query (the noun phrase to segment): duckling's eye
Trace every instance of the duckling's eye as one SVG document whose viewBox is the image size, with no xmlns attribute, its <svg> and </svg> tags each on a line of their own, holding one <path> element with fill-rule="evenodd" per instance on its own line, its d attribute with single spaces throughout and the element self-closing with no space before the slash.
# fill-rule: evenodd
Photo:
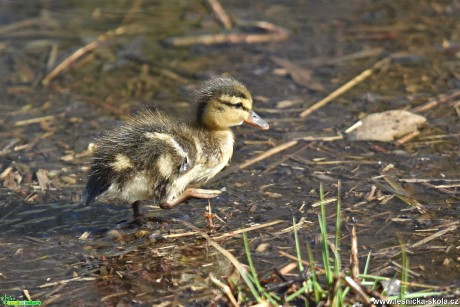
<svg viewBox="0 0 460 307">
<path fill-rule="evenodd" d="M 238 103 L 234 105 L 236 108 L 243 109 L 243 105 L 240 101 L 240 103 Z"/>
</svg>

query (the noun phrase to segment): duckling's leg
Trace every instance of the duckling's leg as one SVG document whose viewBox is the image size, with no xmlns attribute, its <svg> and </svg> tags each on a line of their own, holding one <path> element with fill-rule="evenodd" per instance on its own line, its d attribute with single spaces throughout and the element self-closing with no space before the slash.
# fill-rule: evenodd
<svg viewBox="0 0 460 307">
<path fill-rule="evenodd" d="M 222 193 L 222 191 L 218 190 L 211 190 L 201 189 L 189 188 L 184 191 L 181 195 L 169 202 L 163 203 L 159 205 L 163 209 L 170 209 L 190 198 L 199 198 L 208 199 L 216 197 Z"/>
<path fill-rule="evenodd" d="M 132 203 L 133 213 L 134 211 L 134 216 L 135 218 L 143 216 L 142 215 L 142 213 L 140 209 L 141 202 L 139 201 L 134 201 L 136 202 Z"/>
</svg>

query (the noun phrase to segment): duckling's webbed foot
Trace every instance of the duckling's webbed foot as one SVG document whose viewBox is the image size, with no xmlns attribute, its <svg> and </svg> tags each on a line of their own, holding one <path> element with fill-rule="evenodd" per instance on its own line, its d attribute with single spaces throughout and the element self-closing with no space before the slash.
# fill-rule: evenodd
<svg viewBox="0 0 460 307">
<path fill-rule="evenodd" d="M 218 196 L 223 192 L 219 190 L 212 190 L 200 189 L 190 188 L 185 190 L 182 194 L 173 200 L 172 201 L 160 204 L 161 209 L 170 209 L 190 198 L 195 198 L 210 199 Z"/>
</svg>

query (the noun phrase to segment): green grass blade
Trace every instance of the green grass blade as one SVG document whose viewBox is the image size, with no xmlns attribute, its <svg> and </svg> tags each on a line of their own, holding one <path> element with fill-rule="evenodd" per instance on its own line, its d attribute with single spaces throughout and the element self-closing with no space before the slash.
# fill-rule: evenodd
<svg viewBox="0 0 460 307">
<path fill-rule="evenodd" d="M 327 242 L 327 232 L 326 215 L 324 202 L 324 198 L 323 187 L 320 183 L 320 204 L 321 212 L 319 216 L 319 220 L 321 235 L 322 251 L 322 255 L 324 268 L 326 272 L 326 278 L 329 290 L 331 290 L 333 285 L 333 276 L 329 260 L 329 248 Z"/>
<path fill-rule="evenodd" d="M 362 275 L 367 275 L 367 274 L 369 267 L 371 255 L 371 251 L 369 251 L 366 261 L 365 268 L 364 266 L 364 271 Z"/>
<path fill-rule="evenodd" d="M 409 278 L 409 272 L 408 274 L 409 268 L 409 260 L 405 251 L 404 246 L 402 242 L 400 242 L 401 248 L 402 265 L 401 274 L 401 280 L 402 282 L 400 286 L 400 294 L 399 296 L 402 301 L 406 296 L 406 295 L 408 288 L 407 286 Z"/>
<path fill-rule="evenodd" d="M 341 195 L 340 197 L 341 189 L 341 181 L 338 181 L 337 203 L 336 208 L 336 215 L 335 236 L 335 246 L 334 257 L 335 261 L 334 266 L 335 270 L 334 271 L 337 277 L 341 270 L 341 262 L 340 257 L 338 253 L 339 249 L 339 244 L 341 232 Z"/>
<path fill-rule="evenodd" d="M 345 301 L 345 299 L 350 290 L 350 287 L 347 286 L 343 291 L 342 294 L 342 300 Z"/>
<path fill-rule="evenodd" d="M 305 292 L 310 286 L 311 285 L 304 285 L 303 287 L 298 290 L 287 297 L 286 297 L 285 301 L 287 302 L 291 301 L 296 298 L 301 294 Z"/>
<path fill-rule="evenodd" d="M 257 272 L 254 265 L 249 247 L 249 245 L 246 232 L 243 232 L 243 239 L 245 251 L 247 258 L 249 267 L 250 267 L 252 277 L 251 279 L 255 286 L 257 294 L 261 293 L 271 304 L 276 305 L 277 305 L 277 303 L 274 298 L 269 294 L 271 293 L 266 292 L 264 287 L 260 284 Z"/>
<path fill-rule="evenodd" d="M 295 217 L 293 215 L 293 227 L 295 243 L 296 250 L 296 254 L 298 259 L 298 264 L 299 270 L 302 274 L 304 270 L 303 264 L 302 266 L 300 247 L 300 244 L 297 230 Z"/>
<path fill-rule="evenodd" d="M 311 278 L 313 285 L 313 291 L 315 299 L 315 302 L 319 302 L 321 297 L 321 294 L 317 287 L 318 283 L 317 279 L 316 272 L 314 264 L 314 260 L 313 256 L 312 251 L 309 244 L 307 243 L 306 247 L 307 249 L 309 260 L 310 266 Z"/>
<path fill-rule="evenodd" d="M 259 304 L 268 304 L 272 306 L 277 306 L 293 304 L 300 304 L 300 299 L 304 301 L 305 306 L 323 304 L 327 302 L 332 306 L 345 306 L 349 301 L 349 296 L 354 295 L 351 290 L 342 280 L 346 273 L 342 271 L 341 261 L 339 253 L 339 247 L 341 232 L 341 198 L 340 194 L 341 184 L 339 180 L 338 187 L 338 193 L 336 209 L 335 232 L 334 242 L 329 246 L 328 241 L 326 207 L 325 209 L 323 185 L 320 185 L 320 212 L 318 216 L 321 240 L 320 249 L 324 268 L 324 272 L 316 268 L 312 250 L 308 242 L 306 246 L 309 262 L 308 266 L 303 265 L 300 244 L 299 233 L 294 215 L 292 218 L 297 260 L 297 266 L 302 274 L 309 268 L 310 274 L 300 280 L 294 281 L 299 289 L 287 296 L 286 292 L 281 297 L 276 294 L 278 290 L 269 291 L 262 286 L 255 268 L 248 242 L 247 232 L 243 233 L 244 248 L 250 270 L 235 264 L 246 284 L 247 288 L 241 283 L 235 282 L 244 299 L 244 303 L 248 303 L 255 298 Z M 385 298 L 405 300 L 415 298 L 424 298 L 445 295 L 452 292 L 433 292 L 439 288 L 433 288 L 427 285 L 413 283 L 409 283 L 409 259 L 401 242 L 401 261 L 402 267 L 401 272 L 396 272 L 393 278 L 370 275 L 369 271 L 372 252 L 368 252 L 363 274 L 358 274 L 362 285 L 371 286 L 373 290 L 384 280 L 390 281 L 400 278 L 401 282 L 399 294 Z M 415 288 L 423 288 L 426 290 L 410 293 L 408 287 Z M 335 243 L 335 248 L 331 245 Z"/>
<path fill-rule="evenodd" d="M 252 276 L 248 274 L 244 276 L 242 276 L 246 284 L 250 290 L 255 299 L 260 303 L 263 302 L 256 288 L 255 284 L 258 283 L 257 276 L 257 274 L 255 279 L 253 274 Z M 243 239 L 245 252 L 247 256 L 250 268 L 255 270 L 255 269 L 252 263 L 252 259 L 250 255 L 250 251 L 248 242 L 247 240 L 247 236 L 246 232 L 243 232 Z"/>
</svg>

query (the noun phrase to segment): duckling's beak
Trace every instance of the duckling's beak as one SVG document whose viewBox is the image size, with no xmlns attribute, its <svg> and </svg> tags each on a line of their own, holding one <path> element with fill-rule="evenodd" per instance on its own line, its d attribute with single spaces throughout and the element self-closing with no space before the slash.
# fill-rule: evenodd
<svg viewBox="0 0 460 307">
<path fill-rule="evenodd" d="M 264 130 L 270 129 L 268 123 L 264 120 L 258 115 L 253 111 L 252 110 L 248 112 L 250 112 L 250 116 L 244 121 L 247 123 L 251 125 L 252 126 L 260 128 Z"/>
</svg>

